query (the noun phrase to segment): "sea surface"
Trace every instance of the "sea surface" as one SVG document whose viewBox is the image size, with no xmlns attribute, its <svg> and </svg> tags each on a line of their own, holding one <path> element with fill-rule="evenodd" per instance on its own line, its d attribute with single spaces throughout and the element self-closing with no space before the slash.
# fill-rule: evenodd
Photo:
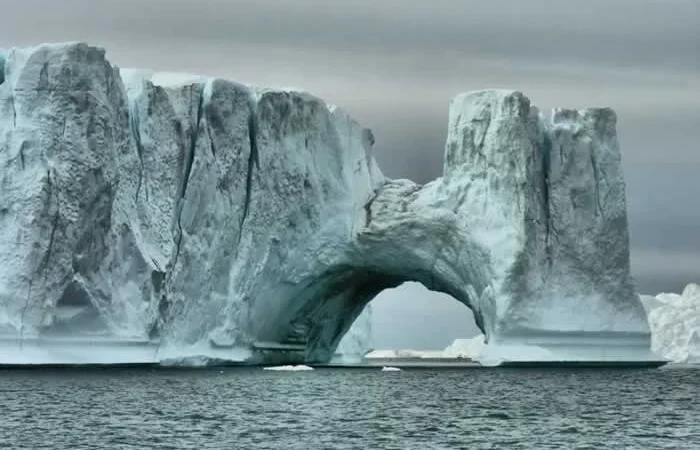
<svg viewBox="0 0 700 450">
<path fill-rule="evenodd" d="M 385 372 L 375 369 L 319 369 L 301 372 L 264 371 L 260 368 L 203 369 L 197 370 L 170 369 L 0 370 L 0 448 L 5 449 L 700 449 L 700 368 L 669 367 L 660 369 L 618 370 L 442 368 Z"/>
</svg>

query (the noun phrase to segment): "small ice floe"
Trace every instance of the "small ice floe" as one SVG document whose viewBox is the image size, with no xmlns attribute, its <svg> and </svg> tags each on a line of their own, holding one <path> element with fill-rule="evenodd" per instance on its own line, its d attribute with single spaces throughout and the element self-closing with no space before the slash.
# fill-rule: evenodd
<svg viewBox="0 0 700 450">
<path fill-rule="evenodd" d="M 401 371 L 401 369 L 397 367 L 393 367 L 385 366 L 383 367 L 382 367 L 381 371 L 386 372 L 396 372 Z"/>
<path fill-rule="evenodd" d="M 309 371 L 314 370 L 313 368 L 305 365 L 284 365 L 282 366 L 276 366 L 264 367 L 263 370 L 282 371 Z"/>
</svg>

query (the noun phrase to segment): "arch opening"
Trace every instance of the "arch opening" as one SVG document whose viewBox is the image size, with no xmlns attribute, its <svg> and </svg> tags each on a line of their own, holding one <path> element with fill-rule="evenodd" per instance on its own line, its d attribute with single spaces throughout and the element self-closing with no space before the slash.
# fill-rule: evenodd
<svg viewBox="0 0 700 450">
<path fill-rule="evenodd" d="M 478 312 L 474 310 L 466 292 L 452 292 L 448 283 L 441 280 L 439 273 L 413 273 L 408 277 L 382 271 L 345 267 L 325 274 L 305 284 L 295 293 L 293 306 L 278 311 L 277 319 L 268 321 L 269 326 L 257 335 L 269 337 L 257 347 L 268 348 L 270 344 L 292 352 L 302 352 L 304 361 L 314 363 L 326 363 L 334 359 L 337 348 L 356 322 L 366 320 L 361 317 L 368 305 L 378 297 L 381 303 L 382 292 L 402 296 L 409 290 L 413 299 L 403 306 L 420 307 L 429 312 L 439 313 L 431 307 L 430 299 L 441 303 L 446 310 L 458 313 L 466 324 L 474 330 L 473 335 L 483 329 Z M 457 338 L 470 337 L 463 335 L 443 337 L 450 342 L 432 343 L 425 348 L 439 346 L 443 348 Z M 361 342 L 363 336 L 356 336 Z M 433 314 L 436 319 L 440 314 Z M 350 340 L 354 332 L 350 332 Z"/>
<path fill-rule="evenodd" d="M 473 311 L 461 302 L 448 294 L 430 290 L 418 282 L 408 281 L 396 287 L 383 290 L 369 302 L 342 338 L 333 356 L 332 363 L 358 363 L 380 358 L 421 358 L 432 357 L 441 359 L 454 357 L 452 349 L 457 340 L 470 339 L 481 334 L 475 322 Z"/>
</svg>

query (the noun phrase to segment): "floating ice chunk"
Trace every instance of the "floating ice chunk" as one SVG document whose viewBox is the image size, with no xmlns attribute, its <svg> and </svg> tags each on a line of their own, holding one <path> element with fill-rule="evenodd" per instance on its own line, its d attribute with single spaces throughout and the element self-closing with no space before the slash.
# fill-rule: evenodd
<svg viewBox="0 0 700 450">
<path fill-rule="evenodd" d="M 396 372 L 401 371 L 401 369 L 397 367 L 384 366 L 381 371 L 384 372 Z"/>
<path fill-rule="evenodd" d="M 305 365 L 285 365 L 283 366 L 276 366 L 264 367 L 263 370 L 278 371 L 309 371 L 314 370 L 313 368 Z"/>
</svg>

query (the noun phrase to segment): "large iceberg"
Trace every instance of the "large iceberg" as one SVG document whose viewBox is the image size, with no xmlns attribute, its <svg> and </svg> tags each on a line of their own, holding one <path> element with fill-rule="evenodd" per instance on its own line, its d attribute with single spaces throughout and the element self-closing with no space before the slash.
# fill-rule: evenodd
<svg viewBox="0 0 700 450">
<path fill-rule="evenodd" d="M 418 281 L 430 289 L 445 292 L 471 308 L 485 338 L 484 361 L 490 364 L 540 362 L 654 362 L 646 314 L 630 280 L 625 192 L 614 112 L 610 109 L 556 110 L 546 118 L 520 91 L 488 90 L 460 94 L 451 103 L 443 176 L 423 186 L 407 180 L 386 179 L 373 157 L 374 136 L 344 112 L 303 91 L 255 88 L 216 78 L 165 75 L 143 71 L 121 71 L 106 60 L 104 50 L 80 42 L 11 49 L 7 54 L 0 99 L 0 328 L 18 343 L 46 341 L 63 334 L 138 340 L 157 346 L 153 357 L 180 349 L 211 349 L 219 354 L 245 354 L 247 363 L 309 363 L 330 361 L 343 335 L 376 294 L 407 281 Z"/>
<path fill-rule="evenodd" d="M 680 295 L 669 293 L 662 293 L 655 296 L 639 295 L 648 312 L 652 335 L 652 350 L 667 359 L 677 363 L 700 364 L 700 286 L 696 284 L 689 284 Z"/>
</svg>

